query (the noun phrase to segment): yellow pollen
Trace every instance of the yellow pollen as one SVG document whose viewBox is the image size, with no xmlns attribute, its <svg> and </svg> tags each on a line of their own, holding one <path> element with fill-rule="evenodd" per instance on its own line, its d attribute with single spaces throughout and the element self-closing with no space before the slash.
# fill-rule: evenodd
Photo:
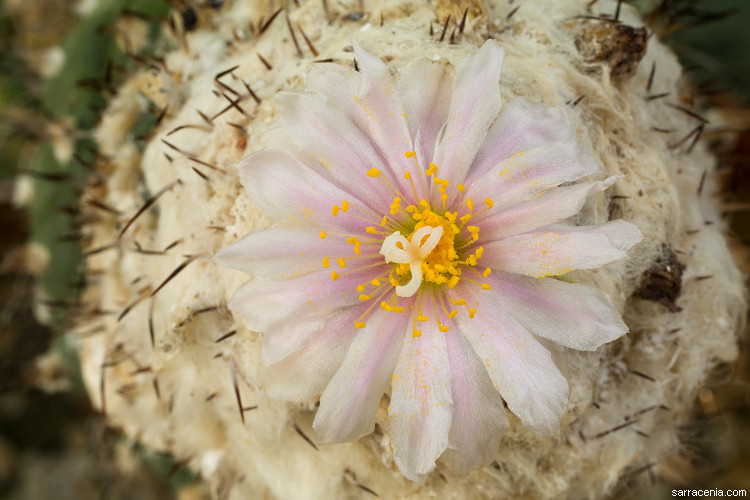
<svg viewBox="0 0 750 500">
<path fill-rule="evenodd" d="M 342 203 L 341 208 L 343 212 L 347 212 L 349 205 L 347 201 L 348 200 L 343 200 Z"/>
<path fill-rule="evenodd" d="M 423 315 L 419 315 L 417 318 L 417 321 L 424 322 L 428 321 L 429 318 Z"/>
<path fill-rule="evenodd" d="M 485 278 L 489 276 L 491 272 L 491 270 L 490 268 L 486 268 L 482 274 L 483 277 Z"/>
<path fill-rule="evenodd" d="M 494 204 L 493 199 L 492 201 L 489 197 L 485 199 L 484 202 L 488 207 L 489 208 L 493 208 Z"/>
<path fill-rule="evenodd" d="M 408 151 L 410 152 L 405 152 L 405 156 L 406 158 L 410 158 L 414 157 L 416 153 L 413 151 Z"/>
<path fill-rule="evenodd" d="M 463 192 L 465 190 L 465 186 L 462 184 L 457 184 L 457 188 L 459 192 Z"/>
<path fill-rule="evenodd" d="M 359 300 L 365 302 L 363 301 L 367 301 L 371 299 L 371 297 L 367 295 L 363 294 L 362 294 L 359 296 Z"/>
<path fill-rule="evenodd" d="M 394 308 L 386 302 L 384 301 L 383 300 L 380 304 L 381 308 L 386 311 L 389 312 L 394 312 Z"/>
<path fill-rule="evenodd" d="M 457 299 L 457 300 L 450 298 L 451 302 L 455 305 L 465 305 L 466 303 L 467 302 L 463 299 Z"/>
<path fill-rule="evenodd" d="M 401 200 L 399 197 L 395 197 L 393 200 L 392 204 L 390 206 L 390 214 L 393 215 L 397 214 L 399 210 L 400 206 Z"/>
<path fill-rule="evenodd" d="M 366 173 L 368 177 L 374 178 L 379 176 L 380 175 L 380 171 L 376 168 L 373 168 L 369 170 Z"/>
<path fill-rule="evenodd" d="M 382 217 L 381 226 L 386 226 L 387 224 L 388 219 L 387 216 Z"/>
<path fill-rule="evenodd" d="M 397 306 L 394 307 L 394 312 L 399 313 L 403 313 L 405 312 L 405 308 Z"/>
<path fill-rule="evenodd" d="M 480 228 L 476 226 L 467 226 L 467 230 L 471 233 L 478 233 Z"/>
<path fill-rule="evenodd" d="M 363 292 L 365 288 L 365 285 L 363 284 L 361 284 L 357 286 L 356 289 L 358 292 Z"/>
<path fill-rule="evenodd" d="M 331 275 L 331 279 L 334 281 L 336 281 L 337 280 L 339 276 L 337 272 L 336 271 L 332 271 Z"/>
<path fill-rule="evenodd" d="M 373 279 L 371 282 L 371 285 L 377 287 L 381 286 L 381 282 L 377 279 Z"/>
<path fill-rule="evenodd" d="M 321 239 L 325 239 L 326 237 L 326 233 L 325 231 L 321 231 L 320 233 L 320 237 Z"/>
<path fill-rule="evenodd" d="M 470 308 L 469 311 L 469 317 L 473 319 L 476 313 L 476 309 L 474 308 Z"/>
<path fill-rule="evenodd" d="M 489 290 L 491 289 L 491 285 L 487 283 L 484 283 L 480 285 L 483 290 Z"/>
<path fill-rule="evenodd" d="M 438 322 L 438 327 L 441 332 L 443 333 L 447 333 L 449 330 L 449 326 L 447 325 L 443 325 L 439 323 Z"/>
<path fill-rule="evenodd" d="M 340 208 L 338 205 L 334 205 L 332 208 L 332 215 L 334 216 L 338 216 Z"/>
<path fill-rule="evenodd" d="M 479 247 L 475 252 L 475 254 L 477 258 L 481 258 L 483 254 L 484 250 L 484 248 L 483 247 Z"/>
<path fill-rule="evenodd" d="M 473 201 L 469 198 L 467 198 L 466 201 L 467 206 L 470 211 L 473 211 Z"/>
<path fill-rule="evenodd" d="M 421 336 L 422 333 L 421 330 L 419 330 L 413 329 L 412 334 L 413 338 L 417 338 Z"/>
<path fill-rule="evenodd" d="M 458 310 L 453 310 L 448 314 L 448 318 L 449 318 L 453 319 L 451 318 L 455 317 L 458 312 Z"/>
<path fill-rule="evenodd" d="M 408 180 L 411 178 L 410 173 L 409 171 L 406 171 L 404 175 L 404 177 L 407 181 Z"/>
<path fill-rule="evenodd" d="M 370 234 L 377 234 L 377 231 L 375 227 L 374 227 L 371 226 L 366 228 L 366 232 Z"/>
<path fill-rule="evenodd" d="M 346 267 L 346 263 L 344 258 L 340 257 L 341 258 L 338 258 L 337 262 L 340 268 L 344 268 Z"/>
<path fill-rule="evenodd" d="M 430 176 L 437 173 L 437 167 L 434 163 L 430 163 L 429 167 L 425 172 L 427 176 Z"/>
<path fill-rule="evenodd" d="M 324 268 L 329 268 L 330 263 L 329 262 L 329 258 L 327 257 L 322 260 L 322 264 Z"/>
<path fill-rule="evenodd" d="M 366 323 L 364 322 L 355 322 L 355 328 L 358 329 L 362 329 L 366 327 Z"/>
</svg>

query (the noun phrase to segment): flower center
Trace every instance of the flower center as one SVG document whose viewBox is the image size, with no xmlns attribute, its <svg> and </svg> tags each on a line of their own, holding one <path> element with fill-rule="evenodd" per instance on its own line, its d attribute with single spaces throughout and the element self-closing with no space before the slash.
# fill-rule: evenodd
<svg viewBox="0 0 750 500">
<path fill-rule="evenodd" d="M 363 238 L 341 234 L 353 246 L 354 256 L 335 259 L 340 271 L 331 270 L 331 280 L 336 281 L 342 276 L 368 269 L 374 269 L 371 279 L 356 286 L 360 302 L 370 302 L 369 306 L 355 323 L 357 329 L 366 328 L 366 319 L 378 303 L 385 312 L 408 313 L 412 316 L 412 336 L 418 338 L 421 334 L 418 324 L 433 318 L 442 332 L 448 332 L 449 326 L 440 322 L 453 317 L 459 312 L 450 306 L 464 306 L 472 319 L 477 311 L 454 289 L 462 277 L 462 271 L 468 269 L 475 274 L 463 277 L 485 290 L 491 289 L 489 284 L 475 281 L 490 275 L 490 268 L 481 271 L 475 268 L 483 252 L 483 247 L 470 248 L 479 238 L 479 227 L 467 224 L 476 213 L 474 202 L 468 197 L 454 207 L 455 211 L 448 211 L 447 206 L 449 181 L 438 177 L 438 168 L 433 162 L 419 179 L 426 196 L 420 199 L 410 171 L 406 171 L 404 177 L 411 185 L 411 196 L 406 196 L 396 184 L 378 169 L 373 168 L 367 172 L 367 176 L 376 180 L 395 195 L 385 215 L 346 201 L 332 207 L 332 215 L 336 217 L 342 215 L 373 223 L 366 228 Z M 382 267 L 383 261 L 360 260 L 376 256 L 370 251 L 361 256 L 361 246 L 380 248 L 379 253 L 390 266 Z M 330 257 L 324 257 L 322 263 L 325 269 L 333 264 Z M 486 210 L 493 208 L 493 201 L 488 197 L 484 202 Z M 417 294 L 424 282 L 430 285 L 423 293 Z M 415 204 L 402 207 L 402 201 L 411 199 Z M 459 195 L 466 189 L 462 184 L 456 184 Z M 416 160 L 414 152 L 406 152 L 405 156 Z M 324 229 L 319 235 L 324 240 L 327 234 Z M 405 302 L 399 303 L 398 298 L 407 298 Z"/>
</svg>

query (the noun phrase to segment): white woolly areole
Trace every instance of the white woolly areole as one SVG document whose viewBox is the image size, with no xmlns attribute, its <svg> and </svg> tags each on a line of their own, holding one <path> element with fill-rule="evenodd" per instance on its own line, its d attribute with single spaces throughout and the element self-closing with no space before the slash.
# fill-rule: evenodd
<svg viewBox="0 0 750 500">
<path fill-rule="evenodd" d="M 96 134 L 112 165 L 101 172 L 106 182 L 85 193 L 117 209 L 122 215 L 96 213 L 85 226 L 92 250 L 119 243 L 88 258 L 87 269 L 96 278 L 85 295 L 95 311 L 116 311 L 114 316 L 97 316 L 78 325 L 84 377 L 94 403 L 105 407 L 109 421 L 130 436 L 206 472 L 212 487 L 234 498 L 334 498 L 366 496 L 364 487 L 384 497 L 438 498 L 575 497 L 608 493 L 623 475 L 662 460 L 680 449 L 677 428 L 685 421 L 700 383 L 716 362 L 731 362 L 736 356 L 736 331 L 745 309 L 741 280 L 722 235 L 722 222 L 710 196 L 716 190 L 715 161 L 702 142 L 674 147 L 695 125 L 676 105 L 681 71 L 673 54 L 651 36 L 642 60 L 627 77 L 611 79 L 612 67 L 586 58 L 586 1 L 526 1 L 508 21 L 513 5 L 502 1 L 471 4 L 463 34 L 439 40 L 445 18 L 460 19 L 464 7 L 450 3 L 418 4 L 390 0 L 370 9 L 357 22 L 359 3 L 330 4 L 328 16 L 319 2 L 305 2 L 290 11 L 288 25 L 280 14 L 262 33 L 236 37 L 235 32 L 270 16 L 264 5 L 233 1 L 166 58 L 165 71 L 144 70 L 131 78 L 114 98 Z M 592 271 L 575 271 L 570 279 L 603 289 L 622 312 L 630 334 L 593 352 L 564 351 L 571 397 L 558 436 L 544 437 L 522 426 L 514 415 L 492 464 L 467 475 L 447 455 L 420 485 L 406 480 L 393 465 L 388 435 L 387 396 L 380 404 L 375 431 L 354 443 L 315 448 L 302 437 L 312 438 L 315 397 L 288 404 L 268 396 L 293 394 L 294 387 L 269 387 L 258 376 L 262 338 L 226 309 L 227 300 L 247 277 L 211 262 L 211 255 L 251 230 L 268 224 L 253 207 L 228 165 L 261 148 L 263 133 L 274 127 L 273 94 L 300 87 L 321 58 L 351 65 L 349 31 L 371 53 L 385 60 L 395 75 L 418 56 L 458 64 L 491 36 L 506 50 L 500 89 L 504 103 L 522 97 L 553 106 L 569 106 L 580 139 L 610 176 L 624 175 L 604 193 L 591 196 L 574 221 L 584 226 L 621 218 L 639 226 L 645 240 L 627 253 L 630 259 Z M 136 96 L 142 93 L 169 110 L 144 152 L 134 146 L 130 129 L 138 113 Z M 642 299 L 638 294 L 653 269 L 675 274 L 683 290 L 674 304 Z M 246 114 L 227 103 L 237 97 L 215 84 L 214 76 L 236 65 L 240 67 L 220 80 L 244 97 L 239 104 Z M 672 93 L 668 98 L 650 101 L 642 99 L 654 64 L 653 91 Z M 118 240 L 125 223 L 157 192 L 155 208 L 140 215 Z M 616 2 L 597 2 L 596 12 L 614 13 Z M 637 19 L 624 4 L 621 19 L 635 27 Z M 256 105 L 239 79 L 246 81 L 262 102 Z M 291 40 L 289 26 L 294 30 L 302 58 Z M 319 52 L 313 56 L 299 28 Z M 214 118 L 209 126 L 197 112 Z M 633 375 L 634 370 L 654 380 Z"/>
</svg>

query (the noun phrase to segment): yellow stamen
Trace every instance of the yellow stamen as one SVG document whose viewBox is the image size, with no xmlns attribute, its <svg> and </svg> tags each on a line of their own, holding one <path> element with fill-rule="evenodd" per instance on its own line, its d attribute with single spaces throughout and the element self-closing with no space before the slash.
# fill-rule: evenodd
<svg viewBox="0 0 750 500">
<path fill-rule="evenodd" d="M 320 237 L 321 239 L 325 239 L 326 237 L 326 231 L 321 231 L 320 233 Z"/>
<path fill-rule="evenodd" d="M 322 260 L 322 264 L 324 268 L 329 268 L 330 263 L 329 262 L 329 258 L 327 257 Z"/>
<path fill-rule="evenodd" d="M 336 271 L 332 271 L 331 275 L 331 279 L 334 281 L 336 281 L 337 280 L 339 276 L 337 272 Z"/>
<path fill-rule="evenodd" d="M 367 295 L 363 294 L 362 294 L 359 296 L 359 300 L 365 302 L 363 301 L 367 301 L 371 299 L 371 297 Z"/>
<path fill-rule="evenodd" d="M 338 216 L 340 208 L 338 205 L 334 205 L 332 208 L 332 215 L 334 216 Z"/>
<path fill-rule="evenodd" d="M 410 158 L 414 157 L 416 153 L 413 151 L 408 151 L 410 152 L 405 152 L 405 156 L 406 158 Z"/>
<path fill-rule="evenodd" d="M 489 208 L 493 208 L 494 204 L 493 199 L 492 201 L 489 197 L 487 198 L 486 198 L 484 202 L 488 207 Z"/>
<path fill-rule="evenodd" d="M 373 168 L 369 170 L 366 173 L 368 177 L 374 178 L 379 176 L 380 175 L 380 171 L 376 168 Z"/>
<path fill-rule="evenodd" d="M 346 262 L 344 258 L 340 257 L 341 258 L 338 258 L 337 262 L 340 268 L 345 268 L 346 266 Z"/>
<path fill-rule="evenodd" d="M 457 184 L 457 188 L 459 192 L 463 192 L 465 190 L 465 186 L 462 184 Z"/>
<path fill-rule="evenodd" d="M 473 211 L 473 201 L 469 198 L 467 198 L 466 201 L 467 206 L 470 211 Z"/>
<path fill-rule="evenodd" d="M 482 274 L 483 277 L 485 278 L 489 276 L 491 272 L 491 270 L 490 268 L 486 268 Z"/>
<path fill-rule="evenodd" d="M 362 329 L 366 327 L 366 323 L 364 322 L 355 322 L 355 328 L 358 329 Z"/>
<path fill-rule="evenodd" d="M 370 234 L 377 234 L 378 231 L 377 231 L 375 227 L 374 227 L 371 226 L 366 228 L 366 232 Z"/>
<path fill-rule="evenodd" d="M 487 283 L 484 283 L 480 285 L 483 290 L 489 290 L 491 289 L 491 285 Z"/>
<path fill-rule="evenodd" d="M 347 212 L 349 205 L 347 201 L 348 200 L 343 200 L 342 203 L 341 208 L 343 212 Z"/>
</svg>

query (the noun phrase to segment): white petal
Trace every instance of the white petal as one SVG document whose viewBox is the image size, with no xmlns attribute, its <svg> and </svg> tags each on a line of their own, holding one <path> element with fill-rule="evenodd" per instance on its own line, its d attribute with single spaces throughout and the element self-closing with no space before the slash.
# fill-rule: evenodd
<svg viewBox="0 0 750 500">
<path fill-rule="evenodd" d="M 575 269 L 594 269 L 626 257 L 625 251 L 640 241 L 642 237 L 639 229 L 632 224 L 618 220 L 598 226 L 576 227 L 552 227 L 515 236 L 484 244 L 483 265 L 506 272 L 536 277 L 564 275 Z"/>
<path fill-rule="evenodd" d="M 568 145 L 582 155 L 582 160 L 589 162 L 593 161 L 581 147 L 577 138 L 576 127 L 567 108 L 562 106 L 554 107 L 520 98 L 505 104 L 496 120 L 490 128 L 480 150 L 473 163 L 465 184 L 469 186 L 483 177 L 494 167 L 521 152 L 536 150 L 555 143 L 562 143 Z"/>
<path fill-rule="evenodd" d="M 442 61 L 435 62 L 425 58 L 420 58 L 409 64 L 403 71 L 397 82 L 396 87 L 404 105 L 408 126 L 413 142 L 416 138 L 419 129 L 422 143 L 426 146 L 421 159 L 426 166 L 433 160 L 432 155 L 436 141 L 437 135 L 447 119 L 453 91 L 454 75 L 451 67 Z"/>
<path fill-rule="evenodd" d="M 472 283 L 460 287 L 459 291 L 468 303 L 477 303 L 475 318 L 471 318 L 462 310 L 456 317 L 461 329 L 486 368 L 492 381 L 512 412 L 520 418 L 524 425 L 541 434 L 552 435 L 558 432 L 559 422 L 567 407 L 568 387 L 567 382 L 553 362 L 550 353 L 535 340 L 531 334 L 512 317 L 497 307 L 494 301 L 494 291 L 483 290 Z"/>
<path fill-rule="evenodd" d="M 383 157 L 374 147 L 368 134 L 363 133 L 355 122 L 330 102 L 327 97 L 318 93 L 306 92 L 280 92 L 275 98 L 279 121 L 287 136 L 289 141 L 297 146 L 303 162 L 307 165 L 315 167 L 322 175 L 329 177 L 343 189 L 354 194 L 371 208 L 377 209 L 391 202 L 393 196 L 378 179 L 367 176 L 367 171 L 373 168 L 380 168 L 383 163 Z M 353 99 L 353 94 L 349 94 L 349 99 Z M 277 146 L 284 148 L 283 143 Z"/>
<path fill-rule="evenodd" d="M 264 331 L 285 320 L 316 315 L 326 315 L 340 308 L 358 303 L 358 293 L 355 286 L 370 281 L 374 275 L 371 268 L 340 275 L 336 282 L 331 280 L 331 274 L 328 270 L 308 273 L 296 278 L 280 281 L 255 278 L 242 285 L 231 298 L 229 307 L 243 316 L 251 330 Z M 369 263 L 383 262 L 378 259 Z"/>
<path fill-rule="evenodd" d="M 438 167 L 438 176 L 456 183 L 463 182 L 468 171 L 487 134 L 488 129 L 497 116 L 502 102 L 500 94 L 499 79 L 505 51 L 496 40 L 489 40 L 472 56 L 465 59 L 458 67 L 456 84 L 445 130 L 438 144 L 434 160 Z"/>
<path fill-rule="evenodd" d="M 342 363 L 346 353 L 357 332 L 353 324 L 368 306 L 362 305 L 340 310 L 325 318 L 325 326 L 313 331 L 308 335 L 301 334 L 295 346 L 292 339 L 288 339 L 284 350 L 291 353 L 276 363 L 260 366 L 260 382 L 264 390 L 271 398 L 292 401 L 307 401 L 320 395 Z M 266 344 L 269 340 L 279 345 L 273 348 L 281 347 L 285 339 L 279 338 L 273 340 L 269 338 L 279 333 L 272 329 L 264 333 L 263 348 L 267 349 Z M 311 329 L 316 327 L 310 323 Z M 275 355 L 281 354 L 275 351 Z"/>
<path fill-rule="evenodd" d="M 403 338 L 403 346 L 393 378 L 391 400 L 389 409 L 390 433 L 395 461 L 403 474 L 412 481 L 419 482 L 434 469 L 436 460 L 446 448 L 451 425 L 452 405 L 450 371 L 445 334 L 439 331 L 433 318 L 421 325 L 422 336 L 413 338 L 409 329 Z"/>
<path fill-rule="evenodd" d="M 623 336 L 628 330 L 619 313 L 605 293 L 594 287 L 578 284 L 564 282 L 551 278 L 538 279 L 498 272 L 493 272 L 485 281 L 491 284 L 492 299 L 496 308 L 501 308 L 515 318 L 534 334 L 571 348 L 582 350 L 596 350 L 599 346 Z"/>
<path fill-rule="evenodd" d="M 406 120 L 405 111 L 395 87 L 395 84 L 386 65 L 378 58 L 365 51 L 352 39 L 355 56 L 362 76 L 361 86 L 355 90 L 355 99 L 360 105 L 367 118 L 368 128 L 372 141 L 378 148 L 384 159 L 384 164 L 380 169 L 385 173 L 389 174 L 389 178 L 394 185 L 398 187 L 401 193 L 410 193 L 410 184 L 403 177 L 404 173 L 414 167 L 413 160 L 405 158 L 405 153 L 414 150 Z"/>
<path fill-rule="evenodd" d="M 449 435 L 449 445 L 443 456 L 459 472 L 466 473 L 489 463 L 496 455 L 501 437 L 506 431 L 509 425 L 502 399 L 494 387 L 487 372 L 469 343 L 459 329 L 453 327 L 445 334 L 446 338 L 451 375 L 453 410 L 452 426 Z"/>
<path fill-rule="evenodd" d="M 469 184 L 463 196 L 478 203 L 490 198 L 494 203 L 495 210 L 507 208 L 522 202 L 535 199 L 546 191 L 562 184 L 578 180 L 583 177 L 599 173 L 601 170 L 591 156 L 582 152 L 577 143 L 553 142 L 531 149 L 519 150 L 514 155 L 500 161 L 476 181 Z"/>
<path fill-rule="evenodd" d="M 286 279 L 310 272 L 323 270 L 322 260 L 326 257 L 339 256 L 349 256 L 353 254 L 352 246 L 339 238 L 331 236 L 321 241 L 319 231 L 311 231 L 303 228 L 295 229 L 276 227 L 266 230 L 253 232 L 220 251 L 214 256 L 214 260 L 224 266 L 233 268 L 249 274 L 276 279 Z"/>
<path fill-rule="evenodd" d="M 492 241 L 538 229 L 568 218 L 578 212 L 583 206 L 589 195 L 606 189 L 620 177 L 614 176 L 603 181 L 582 183 L 571 186 L 559 187 L 545 192 L 536 199 L 520 203 L 508 208 L 497 208 L 489 209 L 485 213 L 474 217 L 472 222 L 481 228 L 480 237 L 482 241 Z"/>
<path fill-rule="evenodd" d="M 321 397 L 320 405 L 313 424 L 318 442 L 327 443 L 354 441 L 373 431 L 375 423 L 375 415 L 381 398 L 389 384 L 396 364 L 408 318 L 405 314 L 387 313 L 377 309 L 368 319 L 365 328 L 358 330 L 343 362 Z"/>
<path fill-rule="evenodd" d="M 245 158 L 237 165 L 241 181 L 254 205 L 267 216 L 282 221 L 289 227 L 320 227 L 324 229 L 340 228 L 344 231 L 362 234 L 367 224 L 360 220 L 342 213 L 333 217 L 332 206 L 341 204 L 344 199 L 353 204 L 365 205 L 352 194 L 338 187 L 295 159 L 292 155 L 285 151 L 273 149 L 264 149 Z"/>
</svg>

